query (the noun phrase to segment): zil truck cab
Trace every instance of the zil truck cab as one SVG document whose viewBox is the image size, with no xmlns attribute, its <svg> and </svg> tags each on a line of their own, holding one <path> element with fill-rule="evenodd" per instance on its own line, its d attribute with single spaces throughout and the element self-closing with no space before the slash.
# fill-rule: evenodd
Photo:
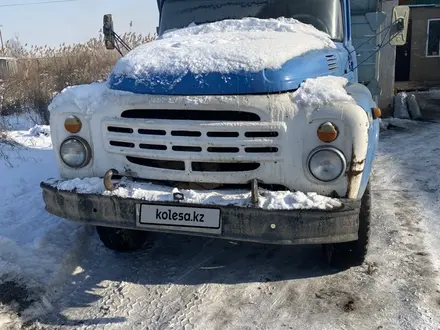
<svg viewBox="0 0 440 330">
<path fill-rule="evenodd" d="M 271 244 L 322 244 L 330 260 L 345 260 L 351 265 L 362 264 L 367 251 L 371 213 L 370 175 L 378 142 L 380 110 L 376 107 L 371 81 L 360 80 L 361 60 L 354 44 L 352 19 L 361 20 L 350 11 L 356 0 L 185 0 L 157 0 L 160 15 L 157 39 L 130 51 L 119 59 L 105 82 L 70 87 L 55 96 L 49 107 L 52 139 L 60 177 L 48 179 L 41 184 L 47 211 L 60 217 L 96 227 L 102 242 L 111 249 L 126 251 L 141 248 L 148 238 L 148 232 L 174 233 Z M 392 45 L 405 43 L 408 8 L 399 6 L 394 9 L 391 25 L 387 27 Z M 385 14 L 373 12 L 358 13 L 371 28 L 356 43 L 363 43 L 369 33 L 374 45 Z M 106 47 L 112 50 L 120 39 L 114 31 L 111 16 L 103 18 Z"/>
</svg>

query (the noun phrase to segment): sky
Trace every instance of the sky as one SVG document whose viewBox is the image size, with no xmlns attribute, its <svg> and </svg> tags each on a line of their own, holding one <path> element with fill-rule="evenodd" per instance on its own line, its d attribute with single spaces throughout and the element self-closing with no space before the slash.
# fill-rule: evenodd
<svg viewBox="0 0 440 330">
<path fill-rule="evenodd" d="M 155 33 L 158 22 L 158 13 L 156 0 L 75 0 L 71 1 L 59 0 L 65 2 L 49 3 L 44 4 L 40 2 L 47 2 L 55 0 L 0 0 L 0 23 L 4 41 L 17 36 L 22 44 L 48 46 L 55 47 L 63 43 L 69 44 L 87 41 L 91 38 L 99 35 L 99 31 L 102 27 L 103 14 L 113 14 L 115 31 L 120 34 L 131 31 L 144 34 Z M 130 29 L 130 21 L 134 22 Z"/>
</svg>

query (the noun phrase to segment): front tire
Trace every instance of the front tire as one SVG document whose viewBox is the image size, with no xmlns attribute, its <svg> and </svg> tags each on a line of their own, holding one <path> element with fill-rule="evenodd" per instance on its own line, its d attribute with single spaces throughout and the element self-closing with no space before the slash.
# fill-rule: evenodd
<svg viewBox="0 0 440 330">
<path fill-rule="evenodd" d="M 135 251 L 143 247 L 147 237 L 147 232 L 127 229 L 116 228 L 106 227 L 102 227 L 98 226 L 96 229 L 102 243 L 109 249 L 121 252 Z"/>
<path fill-rule="evenodd" d="M 363 265 L 368 249 L 370 233 L 371 213 L 371 198 L 370 183 L 368 183 L 366 189 L 362 198 L 359 216 L 358 240 L 356 241 L 333 244 L 328 244 L 324 246 L 325 253 L 330 264 L 336 266 L 341 266 L 350 267 Z"/>
</svg>

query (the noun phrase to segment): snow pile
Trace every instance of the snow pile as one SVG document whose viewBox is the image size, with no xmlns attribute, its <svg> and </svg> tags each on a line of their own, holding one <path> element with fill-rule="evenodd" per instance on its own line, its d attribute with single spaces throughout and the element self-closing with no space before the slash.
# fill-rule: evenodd
<svg viewBox="0 0 440 330">
<path fill-rule="evenodd" d="M 93 177 L 91 178 L 83 178 L 85 179 L 76 178 L 71 180 L 61 181 L 60 182 L 56 181 L 52 182 L 53 181 L 46 181 L 46 183 L 53 185 L 51 186 L 56 186 L 59 190 L 70 191 L 74 190 L 79 193 L 90 194 L 102 194 L 105 190 L 103 183 L 103 178 Z"/>
<path fill-rule="evenodd" d="M 247 18 L 239 20 L 228 20 L 189 27 L 165 33 L 162 37 L 152 42 L 138 47 L 119 60 L 113 70 L 111 75 L 123 78 L 127 77 L 135 79 L 157 79 L 157 75 L 165 74 L 182 77 L 189 72 L 196 74 L 204 74 L 212 72 L 229 73 L 244 71 L 249 72 L 256 72 L 266 69 L 279 69 L 286 61 L 313 51 L 325 49 L 335 49 L 336 45 L 327 34 L 297 20 L 288 18 L 270 19 Z"/>
<path fill-rule="evenodd" d="M 213 98 L 210 96 L 184 96 L 172 98 L 161 95 L 149 95 L 137 94 L 129 92 L 110 89 L 106 83 L 101 83 L 95 82 L 95 83 L 72 86 L 66 88 L 56 95 L 49 106 L 49 111 L 53 113 L 66 110 L 66 107 L 72 106 L 76 108 L 70 110 L 83 114 L 87 120 L 95 112 L 101 110 L 105 111 L 106 106 L 116 104 L 125 106 L 128 104 L 132 105 L 137 104 L 145 104 L 145 102 L 152 104 L 161 104 L 173 102 L 180 102 L 184 104 L 203 104 L 209 102 Z M 236 100 L 237 96 L 225 95 L 214 96 L 216 101 L 225 102 L 231 102 Z M 146 97 L 149 99 L 146 101 Z"/>
<path fill-rule="evenodd" d="M 57 182 L 47 182 L 59 190 L 70 191 L 74 190 L 78 193 L 89 194 L 99 194 L 107 196 L 116 196 L 124 198 L 130 198 L 151 201 L 157 201 L 166 202 L 173 201 L 173 193 L 180 193 L 184 195 L 183 203 L 201 204 L 220 205 L 224 206 L 231 205 L 246 207 L 251 205 L 251 192 L 248 190 L 192 190 L 180 189 L 149 183 L 134 182 L 123 177 L 118 188 L 112 192 L 105 191 L 102 178 L 93 177 L 93 178 L 76 179 Z M 315 193 L 310 193 L 283 191 L 272 191 L 260 190 L 259 206 L 264 209 L 273 210 L 318 209 L 329 209 L 341 207 L 341 203 L 339 200 L 319 195 Z"/>
<path fill-rule="evenodd" d="M 319 106 L 339 102 L 354 102 L 354 99 L 349 95 L 344 87 L 347 85 L 348 81 L 345 77 L 325 76 L 312 79 L 308 79 L 303 83 L 297 91 L 292 94 L 293 101 L 299 105 L 306 106 Z"/>
<path fill-rule="evenodd" d="M 30 136 L 37 137 L 41 135 L 48 136 L 50 136 L 50 126 L 46 125 L 36 125 L 30 129 L 29 130 L 27 135 Z"/>
<path fill-rule="evenodd" d="M 381 118 L 380 121 L 380 127 L 383 131 L 394 128 L 405 129 L 409 129 L 414 127 L 419 124 L 419 122 L 412 120 L 408 119 L 404 119 L 389 117 L 391 118 Z"/>
<path fill-rule="evenodd" d="M 45 178 L 58 176 L 55 160 L 50 137 L 43 134 L 50 132 L 43 126 L 34 127 L 33 136 L 29 136 L 29 125 L 24 126 L 27 118 L 19 117 L 9 117 L 10 123 L 20 127 L 22 131 L 9 131 L 8 136 L 17 143 L 13 145 L 3 145 L 0 149 L 0 172 L 2 176 L 0 183 L 1 198 L 0 205 L 0 294 L 0 329 L 7 329 L 7 324 L 16 319 L 10 312 L 19 313 L 23 321 L 48 308 L 48 305 L 40 305 L 45 298 L 53 294 L 50 288 L 59 286 L 59 281 L 63 281 L 63 276 L 71 273 L 71 262 L 75 263 L 75 257 L 88 233 L 80 226 L 66 222 L 46 212 L 39 185 Z M 18 304 L 9 304 L 8 299 L 12 297 Z"/>
<path fill-rule="evenodd" d="M 98 109 L 115 99 L 111 97 L 132 94 L 128 92 L 116 91 L 107 88 L 106 83 L 94 82 L 96 83 L 72 86 L 66 88 L 56 95 L 49 106 L 49 111 L 52 112 L 59 107 L 64 108 L 69 105 L 77 107 L 86 118 L 92 114 L 97 109 Z"/>
<path fill-rule="evenodd" d="M 408 96 L 406 92 L 399 92 L 394 98 L 394 107 L 393 116 L 397 118 L 404 119 L 410 119 L 409 110 L 408 112 L 407 96 Z"/>
</svg>

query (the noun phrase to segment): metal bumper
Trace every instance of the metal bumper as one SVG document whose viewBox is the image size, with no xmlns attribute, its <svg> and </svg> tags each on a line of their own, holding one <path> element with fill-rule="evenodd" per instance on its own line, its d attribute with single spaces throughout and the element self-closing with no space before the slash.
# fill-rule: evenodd
<svg viewBox="0 0 440 330">
<path fill-rule="evenodd" d="M 341 199 L 342 207 L 335 210 L 267 210 L 254 207 L 245 207 L 183 204 L 187 207 L 220 209 L 221 219 L 221 234 L 213 234 L 202 232 L 187 231 L 180 229 L 176 231 L 171 228 L 139 228 L 138 223 L 139 205 L 148 204 L 172 206 L 183 206 L 177 202 L 155 202 L 110 196 L 83 194 L 60 190 L 44 182 L 41 185 L 46 206 L 46 211 L 59 217 L 89 225 L 185 234 L 199 236 L 213 237 L 232 240 L 274 244 L 317 244 L 353 241 L 358 239 L 360 200 Z"/>
</svg>

